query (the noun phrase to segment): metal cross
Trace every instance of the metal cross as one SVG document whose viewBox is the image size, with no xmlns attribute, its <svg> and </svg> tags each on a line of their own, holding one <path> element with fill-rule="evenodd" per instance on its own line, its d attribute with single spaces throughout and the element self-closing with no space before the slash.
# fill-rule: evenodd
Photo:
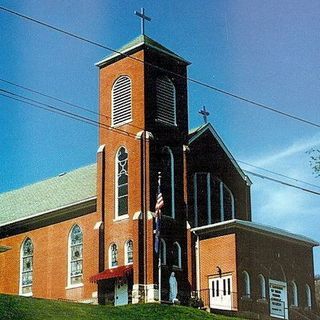
<svg viewBox="0 0 320 320">
<path fill-rule="evenodd" d="M 138 16 L 140 19 L 141 17 L 141 34 L 144 35 L 145 33 L 145 20 L 150 21 L 151 21 L 151 18 L 145 15 L 144 12 L 145 14 L 144 7 L 143 9 L 142 7 L 140 12 L 136 11 L 134 11 L 134 14 Z"/>
<path fill-rule="evenodd" d="M 205 125 L 207 122 L 207 118 L 210 114 L 206 109 L 204 105 L 202 110 L 199 110 L 199 115 L 200 113 L 203 117 Z"/>
</svg>

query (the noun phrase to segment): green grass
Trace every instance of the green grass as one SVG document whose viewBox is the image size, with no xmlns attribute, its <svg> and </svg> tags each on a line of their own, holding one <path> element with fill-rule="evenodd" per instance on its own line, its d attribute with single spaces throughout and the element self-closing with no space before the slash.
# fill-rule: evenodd
<svg viewBox="0 0 320 320">
<path fill-rule="evenodd" d="M 231 320 L 240 318 L 231 318 L 207 313 L 207 312 L 188 307 L 167 305 L 151 304 L 128 305 L 120 307 L 89 305 L 77 303 L 23 297 L 10 295 L 0 295 L 0 320 L 48 320 L 52 319 L 59 320 L 65 319 L 70 320 L 142 320 L 186 320 Z"/>
</svg>

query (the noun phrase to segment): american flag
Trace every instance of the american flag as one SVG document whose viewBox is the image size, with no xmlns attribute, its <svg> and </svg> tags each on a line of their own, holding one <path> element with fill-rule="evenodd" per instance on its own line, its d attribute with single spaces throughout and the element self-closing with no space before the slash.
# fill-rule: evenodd
<svg viewBox="0 0 320 320">
<path fill-rule="evenodd" d="M 161 177 L 159 173 L 158 185 L 158 189 L 156 202 L 155 209 L 155 221 L 156 225 L 155 242 L 155 252 L 158 253 L 159 251 L 160 241 L 160 237 L 161 217 L 161 209 L 164 205 L 164 202 L 163 197 L 161 191 Z"/>
</svg>

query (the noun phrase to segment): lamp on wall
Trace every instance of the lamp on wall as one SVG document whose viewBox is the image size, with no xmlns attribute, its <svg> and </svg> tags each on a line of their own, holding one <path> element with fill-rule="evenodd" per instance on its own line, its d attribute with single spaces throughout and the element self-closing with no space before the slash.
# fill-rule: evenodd
<svg viewBox="0 0 320 320">
<path fill-rule="evenodd" d="M 220 278 L 222 277 L 222 271 L 220 267 L 218 266 L 216 267 Z"/>
</svg>

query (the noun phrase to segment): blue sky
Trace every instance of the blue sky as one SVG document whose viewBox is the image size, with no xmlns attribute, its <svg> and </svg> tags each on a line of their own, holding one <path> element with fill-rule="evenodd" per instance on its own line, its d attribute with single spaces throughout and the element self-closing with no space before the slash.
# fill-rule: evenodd
<svg viewBox="0 0 320 320">
<path fill-rule="evenodd" d="M 0 5 L 4 6 L 117 49 L 140 34 L 140 23 L 132 11 L 145 7 L 152 20 L 146 27 L 148 35 L 190 61 L 189 76 L 226 90 L 320 124 L 319 102 L 320 98 L 320 68 L 319 1 L 251 1 L 247 0 L 219 1 L 124 1 L 118 0 L 70 1 L 28 1 L 0 0 Z M 1 32 L 0 37 L 0 78 L 8 80 L 89 108 L 96 112 L 98 104 L 98 71 L 94 64 L 110 52 L 65 36 L 0 11 Z M 262 110 L 194 84 L 189 83 L 189 116 L 190 128 L 203 123 L 198 111 L 204 104 L 210 112 L 210 120 L 236 159 L 319 185 L 319 180 L 311 172 L 307 150 L 320 145 L 320 133 L 318 129 Z M 5 192 L 73 169 L 94 162 L 97 148 L 97 128 L 57 115 L 34 109 L 0 96 L 0 192 Z M 253 177 L 252 193 L 253 220 L 303 234 L 320 241 L 318 229 L 320 208 L 319 196 L 314 195 Z M 36 96 L 0 82 L 0 88 L 12 91 L 38 99 Z M 319 249 L 315 249 L 315 270 L 320 274 L 320 258 Z M 74 112 L 81 112 L 48 100 L 40 99 Z M 242 164 L 244 169 L 260 172 Z M 86 116 L 93 116 L 82 112 Z"/>
</svg>

